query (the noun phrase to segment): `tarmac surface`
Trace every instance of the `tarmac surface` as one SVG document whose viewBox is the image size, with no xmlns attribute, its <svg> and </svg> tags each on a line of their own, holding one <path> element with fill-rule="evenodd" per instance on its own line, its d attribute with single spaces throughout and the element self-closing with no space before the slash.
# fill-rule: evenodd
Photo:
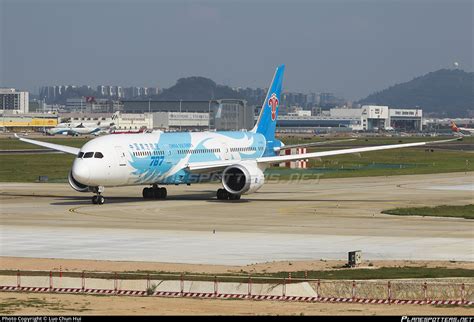
<svg viewBox="0 0 474 322">
<path fill-rule="evenodd" d="M 255 194 L 244 196 L 238 201 L 219 201 L 214 197 L 219 184 L 205 184 L 189 186 L 168 186 L 168 200 L 144 201 L 141 197 L 141 187 L 108 188 L 105 192 L 106 204 L 100 206 L 91 204 L 91 194 L 82 194 L 74 191 L 66 184 L 0 183 L 0 256 L 166 262 L 235 265 L 281 260 L 346 259 L 348 251 L 361 249 L 364 259 L 397 259 L 474 261 L 474 222 L 465 219 L 451 218 L 389 216 L 381 214 L 381 210 L 402 207 L 469 204 L 474 200 L 474 172 L 407 176 L 312 180 L 296 182 L 270 182 Z"/>
</svg>

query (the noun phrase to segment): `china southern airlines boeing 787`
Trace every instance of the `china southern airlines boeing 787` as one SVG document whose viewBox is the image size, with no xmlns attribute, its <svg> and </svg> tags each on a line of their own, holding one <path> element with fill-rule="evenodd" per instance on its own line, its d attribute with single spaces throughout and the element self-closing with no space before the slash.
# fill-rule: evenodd
<svg viewBox="0 0 474 322">
<path fill-rule="evenodd" d="M 426 145 L 434 142 L 422 142 L 358 148 L 280 156 L 280 150 L 291 148 L 275 138 L 275 134 L 284 69 L 284 65 L 277 68 L 256 124 L 251 131 L 215 132 L 147 133 L 115 135 L 106 135 L 87 142 L 81 149 L 23 138 L 19 140 L 76 155 L 68 179 L 72 188 L 81 192 L 95 192 L 91 202 L 95 204 L 104 204 L 102 193 L 106 187 L 141 185 L 150 186 L 143 189 L 143 198 L 148 199 L 164 199 L 167 195 L 166 189 L 158 185 L 198 183 L 209 180 L 217 175 L 221 180 L 223 188 L 217 190 L 217 199 L 239 200 L 241 195 L 256 192 L 264 183 L 264 170 L 271 165 L 282 162 L 338 155 Z"/>
</svg>

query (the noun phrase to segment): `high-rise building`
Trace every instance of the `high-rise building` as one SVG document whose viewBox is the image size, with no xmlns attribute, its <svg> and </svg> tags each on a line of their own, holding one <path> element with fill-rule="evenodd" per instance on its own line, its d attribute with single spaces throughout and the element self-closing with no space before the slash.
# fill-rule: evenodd
<svg viewBox="0 0 474 322">
<path fill-rule="evenodd" d="M 97 86 L 97 92 L 99 96 L 105 96 L 107 95 L 106 90 L 106 86 L 102 85 L 98 85 L 100 86 Z"/>
<path fill-rule="evenodd" d="M 121 86 L 117 86 L 117 97 L 119 98 L 123 98 L 124 96 L 124 91 L 122 87 Z"/>
<path fill-rule="evenodd" d="M 25 91 L 17 91 L 13 88 L 0 88 L 0 107 L 3 113 L 9 112 L 16 113 L 20 113 L 24 114 L 29 112 L 29 92 Z"/>
<path fill-rule="evenodd" d="M 117 86 L 108 86 L 109 92 L 109 96 L 112 97 L 116 97 L 117 95 Z"/>
</svg>

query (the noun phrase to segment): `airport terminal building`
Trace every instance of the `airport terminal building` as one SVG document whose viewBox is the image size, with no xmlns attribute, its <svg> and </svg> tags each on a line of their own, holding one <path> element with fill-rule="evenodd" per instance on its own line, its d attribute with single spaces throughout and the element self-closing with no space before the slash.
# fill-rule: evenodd
<svg viewBox="0 0 474 322">
<path fill-rule="evenodd" d="M 302 115 L 285 115 L 279 116 L 277 127 L 280 132 L 305 131 L 332 131 L 336 132 L 359 131 L 366 131 L 370 132 L 382 130 L 385 131 L 389 130 L 408 131 L 414 132 L 421 131 L 423 122 L 421 109 L 402 109 L 390 108 L 387 106 L 365 105 L 360 108 L 333 108 L 320 115 L 314 116 Z"/>
</svg>

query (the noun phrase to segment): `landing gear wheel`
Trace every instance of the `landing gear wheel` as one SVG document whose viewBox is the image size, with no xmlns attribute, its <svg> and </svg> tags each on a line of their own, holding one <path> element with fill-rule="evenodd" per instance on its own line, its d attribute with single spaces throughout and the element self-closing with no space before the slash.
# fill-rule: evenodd
<svg viewBox="0 0 474 322">
<path fill-rule="evenodd" d="M 146 199 L 152 199 L 153 197 L 153 190 L 150 188 L 144 188 L 142 192 L 143 198 Z"/>
<path fill-rule="evenodd" d="M 230 194 L 229 192 L 229 200 L 240 200 L 241 195 L 235 194 Z"/>
<path fill-rule="evenodd" d="M 160 192 L 161 190 L 160 196 L 161 194 L 161 199 L 166 199 L 167 195 L 167 189 L 165 188 L 159 188 Z"/>
<path fill-rule="evenodd" d="M 96 204 L 100 205 L 104 204 L 105 200 L 105 198 L 100 194 L 104 192 L 104 187 L 102 186 L 98 186 L 94 187 L 91 188 L 93 188 L 92 191 L 96 194 L 91 198 L 92 204 Z"/>
<path fill-rule="evenodd" d="M 154 199 L 166 199 L 167 195 L 167 191 L 166 188 L 161 188 L 155 187 L 157 188 L 153 188 L 153 193 Z"/>
<path fill-rule="evenodd" d="M 151 188 L 144 188 L 142 194 L 144 199 L 156 199 L 154 200 L 161 199 L 165 199 L 167 196 L 167 190 L 166 188 L 162 188 L 155 187 Z"/>
<path fill-rule="evenodd" d="M 92 197 L 92 203 L 95 204 L 101 205 L 105 203 L 105 198 L 101 195 L 96 195 Z"/>
<path fill-rule="evenodd" d="M 218 189 L 216 195 L 218 200 L 222 200 L 223 198 L 223 189 Z"/>
<path fill-rule="evenodd" d="M 221 200 L 225 200 L 229 199 L 230 194 L 224 189 L 218 189 L 217 192 L 216 197 L 217 195 L 217 199 Z"/>
</svg>

